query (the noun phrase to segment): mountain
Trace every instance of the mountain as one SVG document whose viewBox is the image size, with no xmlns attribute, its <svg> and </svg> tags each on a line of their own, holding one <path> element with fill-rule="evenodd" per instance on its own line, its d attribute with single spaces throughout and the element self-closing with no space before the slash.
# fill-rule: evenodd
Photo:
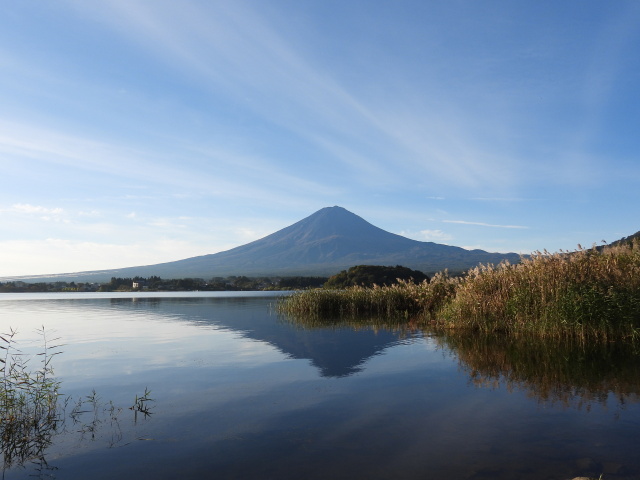
<svg viewBox="0 0 640 480">
<path fill-rule="evenodd" d="M 627 237 L 624 237 L 609 244 L 610 246 L 627 245 L 631 244 L 635 241 L 640 241 L 640 231 L 637 232 Z"/>
<path fill-rule="evenodd" d="M 428 273 L 433 273 L 447 268 L 451 271 L 463 271 L 482 263 L 498 263 L 504 259 L 516 264 L 520 257 L 514 253 L 505 254 L 491 253 L 481 250 L 468 250 L 458 247 L 413 240 L 388 232 L 373 225 L 342 207 L 335 206 L 325 208 L 285 228 L 263 238 L 227 251 L 160 264 L 99 271 L 21 278 L 30 281 L 107 281 L 112 277 L 147 277 L 155 275 L 164 278 L 208 278 L 233 275 L 257 276 L 332 275 L 355 265 L 400 265 Z"/>
</svg>

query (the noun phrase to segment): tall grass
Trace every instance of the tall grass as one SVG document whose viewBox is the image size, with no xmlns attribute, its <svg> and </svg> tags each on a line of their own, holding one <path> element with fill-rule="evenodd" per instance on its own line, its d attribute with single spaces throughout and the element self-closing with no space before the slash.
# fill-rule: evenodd
<svg viewBox="0 0 640 480">
<path fill-rule="evenodd" d="M 39 364 L 33 371 L 28 366 L 29 358 L 16 348 L 15 343 L 16 331 L 11 329 L 8 333 L 0 334 L 0 349 L 4 352 L 0 361 L 0 444 L 4 466 L 8 467 L 15 463 L 21 464 L 27 459 L 40 456 L 51 443 L 54 430 L 59 418 L 58 409 L 59 384 L 53 376 L 51 361 L 59 352 L 59 345 L 52 344 L 43 327 L 38 332 L 42 339 L 43 347 L 39 357 Z"/>
<path fill-rule="evenodd" d="M 0 468 L 1 472 L 31 460 L 47 468 L 47 463 L 44 455 L 45 451 L 53 442 L 55 436 L 66 431 L 66 421 L 71 422 L 73 431 L 84 437 L 87 433 L 94 440 L 99 425 L 108 423 L 113 427 L 111 445 L 115 445 L 123 438 L 118 423 L 118 416 L 122 410 L 110 402 L 105 407 L 94 390 L 91 395 L 75 400 L 60 393 L 61 384 L 54 376 L 52 361 L 55 356 L 61 353 L 58 338 L 50 339 L 43 326 L 38 332 L 41 338 L 41 351 L 34 356 L 25 354 L 18 348 L 16 331 L 11 329 L 6 333 L 0 333 Z M 138 412 L 145 418 L 152 414 L 151 410 L 154 401 L 146 388 L 144 394 L 135 397 L 134 404 L 128 408 L 134 412 L 134 422 L 138 421 Z"/>
<path fill-rule="evenodd" d="M 443 273 L 435 276 L 431 282 L 423 282 L 416 284 L 410 281 L 399 280 L 396 284 L 389 286 L 378 286 L 368 287 L 354 286 L 339 290 L 327 289 L 316 289 L 300 291 L 293 295 L 282 298 L 277 306 L 277 310 L 281 313 L 297 316 L 320 316 L 328 318 L 348 316 L 352 317 L 365 316 L 370 317 L 383 316 L 414 318 L 418 315 L 423 315 L 435 312 L 448 297 L 454 293 L 457 281 Z"/>
<path fill-rule="evenodd" d="M 281 300 L 277 309 L 282 313 L 296 315 L 342 316 L 355 315 L 403 315 L 407 318 L 419 318 L 440 328 L 508 333 L 523 332 L 552 337 L 568 336 L 582 338 L 624 338 L 640 340 L 640 241 L 635 243 L 598 249 L 580 249 L 575 252 L 537 252 L 515 264 L 503 263 L 497 266 L 487 265 L 474 268 L 461 278 L 451 278 L 446 273 L 438 274 L 428 283 L 400 282 L 396 285 L 370 288 L 353 287 L 342 290 L 306 290 Z"/>
<path fill-rule="evenodd" d="M 610 247 L 600 251 L 595 248 L 568 253 L 537 252 L 516 265 L 481 266 L 471 270 L 457 287 L 455 296 L 438 314 L 440 325 L 451 328 L 479 330 L 486 332 L 526 332 L 546 336 L 573 336 L 583 338 L 637 338 L 640 334 L 640 242 L 630 245 Z"/>
</svg>

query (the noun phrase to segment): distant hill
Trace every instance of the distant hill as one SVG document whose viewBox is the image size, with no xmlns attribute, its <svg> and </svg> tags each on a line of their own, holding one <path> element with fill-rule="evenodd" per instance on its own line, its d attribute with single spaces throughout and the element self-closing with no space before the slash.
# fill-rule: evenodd
<svg viewBox="0 0 640 480">
<path fill-rule="evenodd" d="M 241 275 L 252 276 L 329 276 L 356 265 L 400 265 L 431 274 L 446 268 L 454 272 L 467 270 L 481 263 L 498 263 L 506 259 L 515 264 L 521 258 L 515 253 L 491 253 L 481 250 L 468 250 L 458 247 L 414 240 L 382 230 L 342 207 L 335 206 L 321 209 L 308 217 L 261 239 L 223 252 L 160 264 L 99 271 L 94 271 L 20 278 L 26 281 L 65 281 L 104 282 L 113 277 L 142 277 L 159 276 L 163 278 L 211 278 L 215 276 Z"/>
<path fill-rule="evenodd" d="M 614 246 L 626 244 L 630 244 L 632 243 L 634 239 L 636 239 L 640 240 L 640 231 L 636 232 L 636 233 L 626 237 L 624 237 L 620 239 L 609 244 L 609 245 Z"/>
<path fill-rule="evenodd" d="M 639 231 L 631 235 L 627 236 L 607 244 L 595 246 L 596 250 L 601 251 L 608 247 L 611 247 L 625 245 L 631 245 L 634 241 L 640 241 L 640 231 Z"/>
</svg>

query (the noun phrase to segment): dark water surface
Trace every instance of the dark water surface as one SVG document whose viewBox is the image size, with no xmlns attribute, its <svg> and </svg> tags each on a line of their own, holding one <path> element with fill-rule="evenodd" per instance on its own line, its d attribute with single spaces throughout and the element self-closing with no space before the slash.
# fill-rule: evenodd
<svg viewBox="0 0 640 480">
<path fill-rule="evenodd" d="M 361 329 L 342 324 L 324 328 L 292 322 L 273 313 L 275 298 L 261 294 L 138 294 L 0 295 L 0 333 L 16 327 L 22 351 L 37 354 L 40 341 L 34 330 L 43 325 L 66 343 L 53 363 L 64 394 L 84 401 L 95 390 L 98 399 L 84 407 L 77 424 L 69 419 L 52 436 L 43 458 L 8 468 L 5 461 L 3 478 L 110 479 L 114 478 L 179 479 L 569 479 L 580 475 L 603 476 L 603 480 L 640 478 L 640 356 L 622 345 L 585 346 L 540 344 L 526 340 L 446 337 L 381 325 Z M 151 391 L 153 414 L 147 419 L 126 408 L 147 388 Z"/>
</svg>

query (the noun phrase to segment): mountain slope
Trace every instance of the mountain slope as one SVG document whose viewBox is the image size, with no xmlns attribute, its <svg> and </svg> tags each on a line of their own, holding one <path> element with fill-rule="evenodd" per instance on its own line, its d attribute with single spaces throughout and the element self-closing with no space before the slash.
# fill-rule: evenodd
<svg viewBox="0 0 640 480">
<path fill-rule="evenodd" d="M 500 254 L 433 243 L 416 241 L 383 230 L 341 207 L 335 206 L 321 209 L 310 216 L 261 239 L 223 252 L 154 265 L 55 276 L 58 280 L 105 281 L 112 277 L 147 277 L 155 275 L 165 278 L 195 277 L 204 278 L 233 275 L 261 276 L 292 275 L 331 275 L 358 264 L 388 265 L 400 265 L 430 273 L 447 268 L 452 271 L 466 270 L 480 263 L 498 263 L 506 258 L 511 262 L 519 262 L 518 254 Z M 45 280 L 44 275 L 37 280 Z"/>
<path fill-rule="evenodd" d="M 632 244 L 635 239 L 636 241 L 640 240 L 640 231 L 626 237 L 624 237 L 609 244 L 611 246 L 615 246 L 628 244 Z"/>
</svg>

